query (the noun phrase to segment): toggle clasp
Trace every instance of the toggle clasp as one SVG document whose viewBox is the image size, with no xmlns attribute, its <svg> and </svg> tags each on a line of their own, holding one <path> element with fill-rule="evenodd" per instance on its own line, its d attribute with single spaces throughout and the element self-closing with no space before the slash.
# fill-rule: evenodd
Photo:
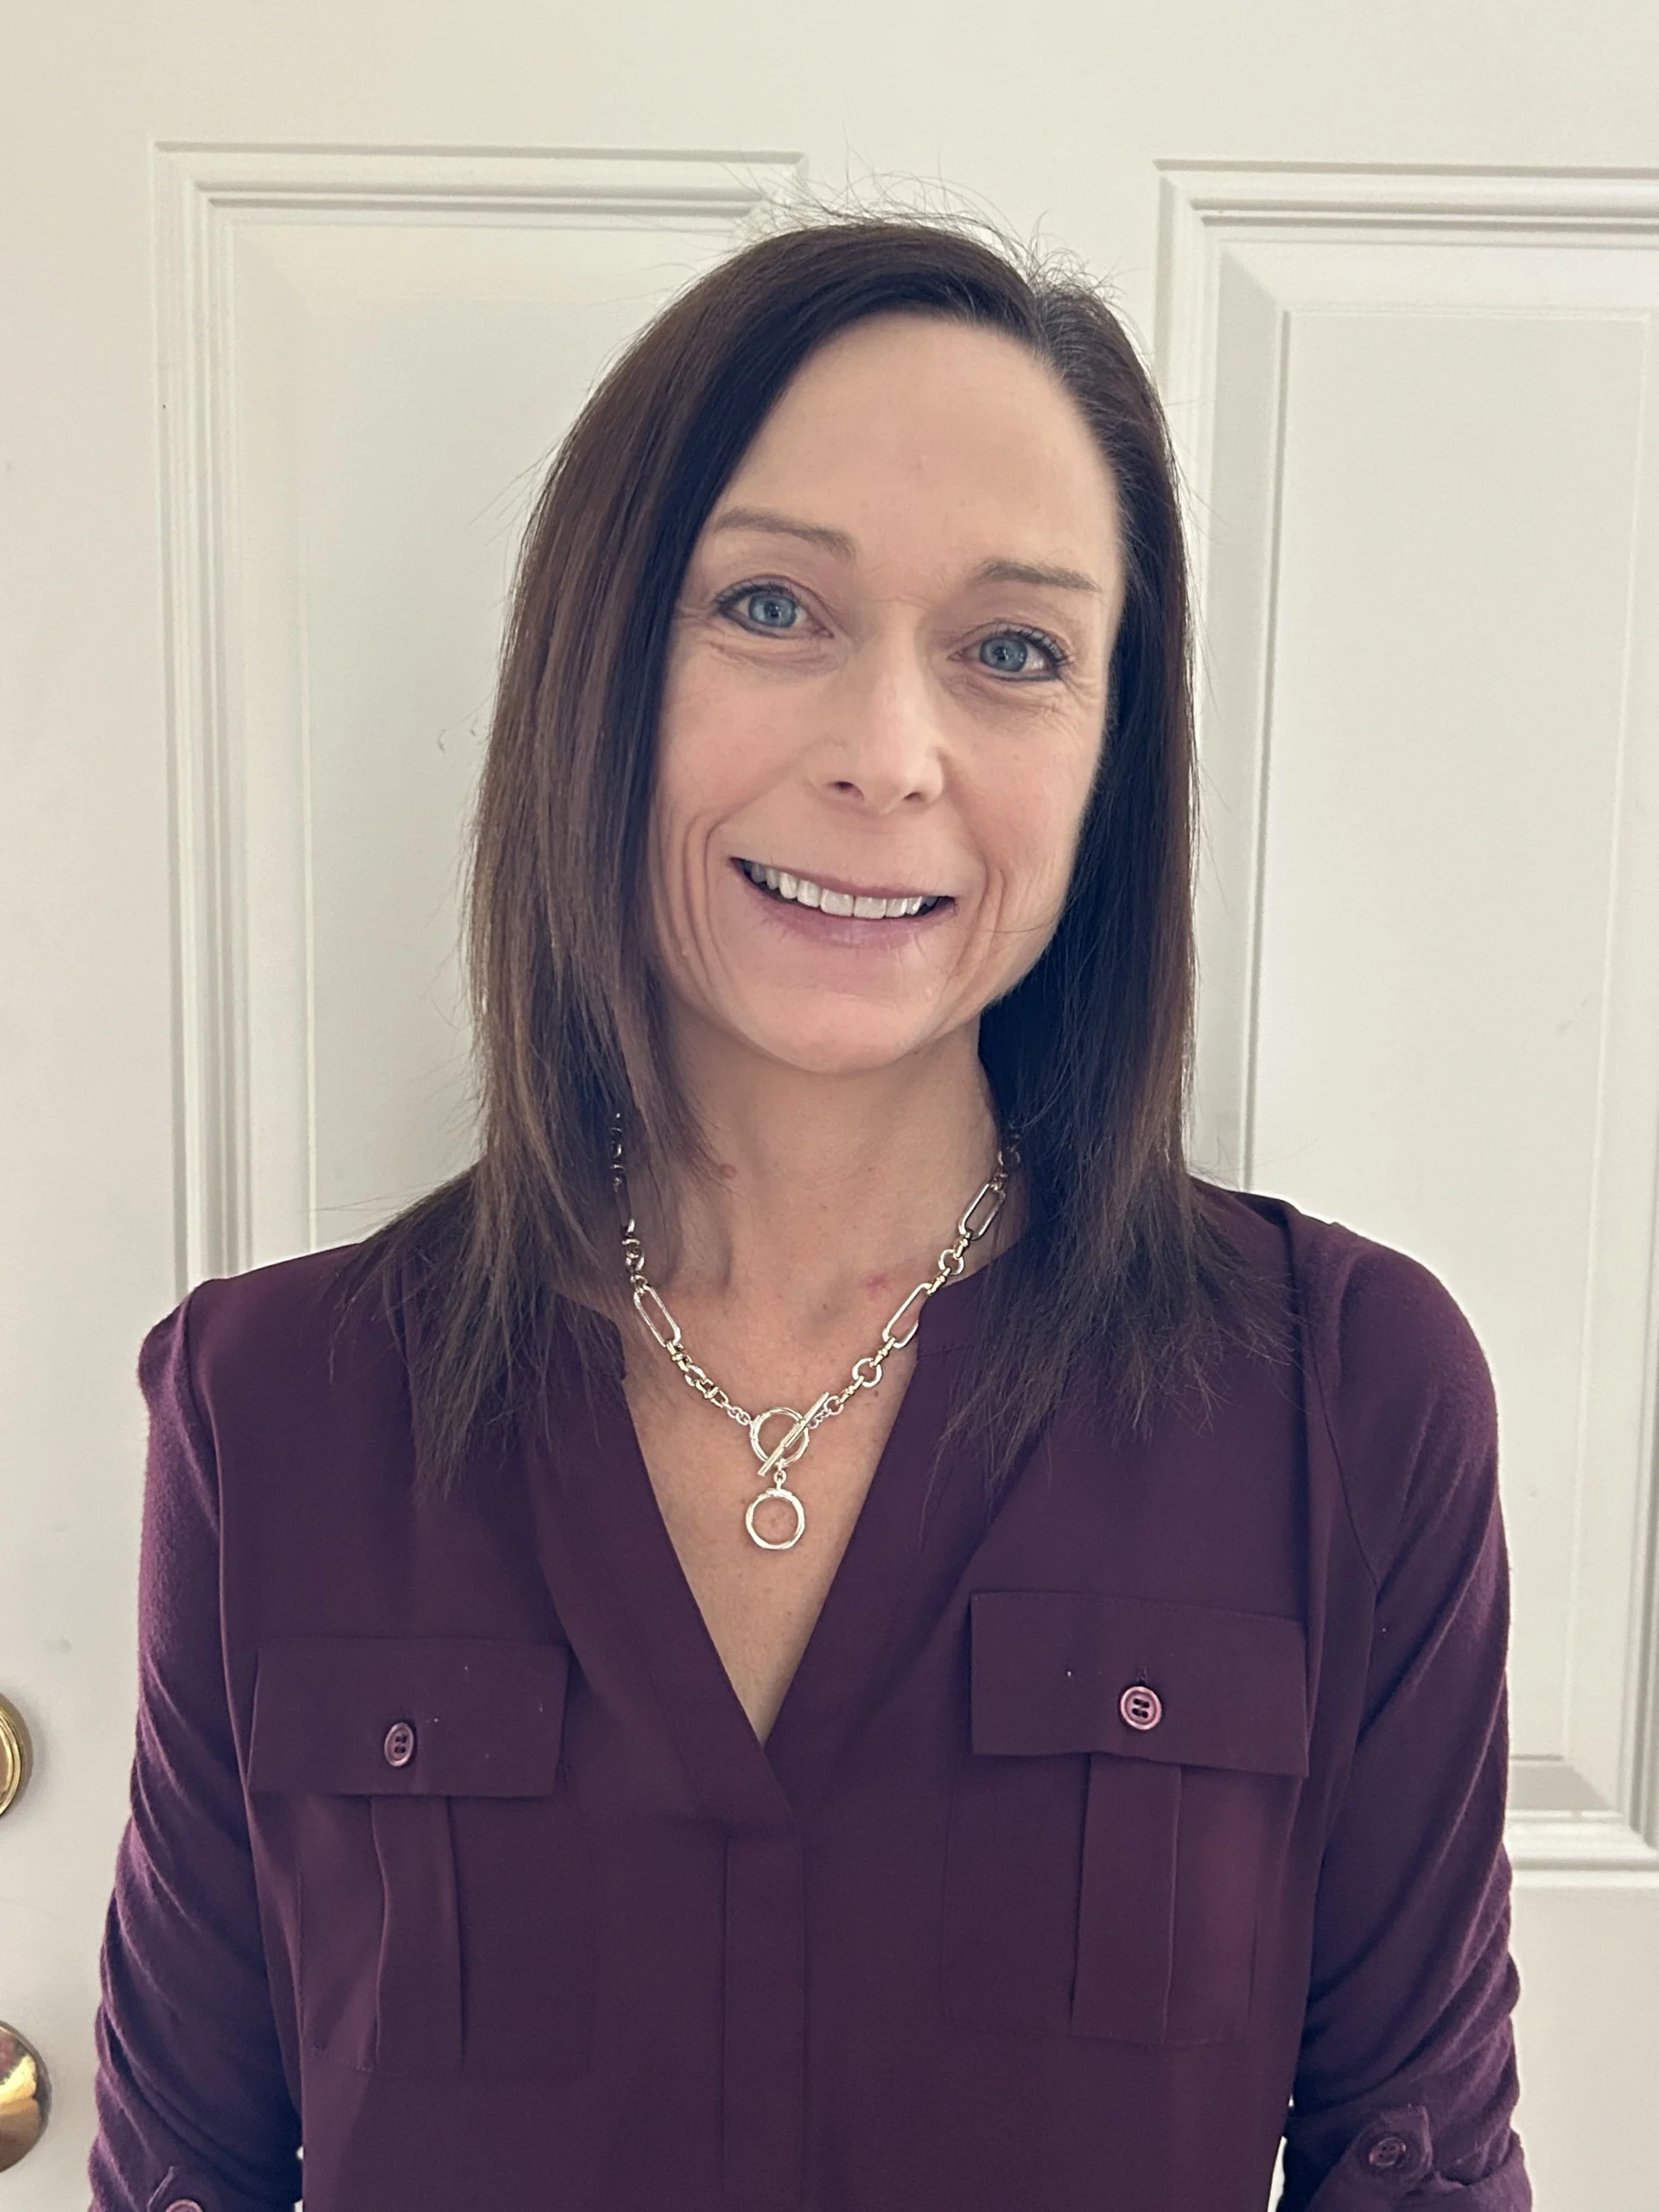
<svg viewBox="0 0 1659 2212">
<path fill-rule="evenodd" d="M 761 1548 L 777 1552 L 794 1548 L 804 1534 L 806 1521 L 804 1503 L 788 1486 L 788 1470 L 798 1461 L 810 1443 L 812 1426 L 828 1403 L 830 1394 L 825 1392 L 804 1414 L 787 1406 L 773 1406 L 754 1415 L 747 1424 L 751 1444 L 768 1485 L 753 1498 L 745 1515 L 745 1525 L 753 1541 Z M 794 1532 L 782 1540 L 772 1541 L 758 1533 L 754 1517 L 760 1506 L 772 1499 L 786 1504 L 793 1510 Z M 769 1448 L 762 1435 L 766 1424 L 779 1420 L 787 1424 L 785 1434 Z"/>
</svg>

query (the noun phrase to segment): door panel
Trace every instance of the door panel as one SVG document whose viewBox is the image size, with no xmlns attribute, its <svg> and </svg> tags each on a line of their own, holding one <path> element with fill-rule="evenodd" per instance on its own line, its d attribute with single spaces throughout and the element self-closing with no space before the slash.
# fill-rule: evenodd
<svg viewBox="0 0 1659 2212">
<path fill-rule="evenodd" d="M 1519 1868 L 1590 1878 L 1659 1876 L 1651 1721 L 1659 1702 L 1652 1620 L 1655 1191 L 1659 1185 L 1659 840 L 1654 810 L 1659 674 L 1650 640 L 1659 592 L 1659 465 L 1648 398 L 1659 329 L 1659 183 L 1498 174 L 1260 175 L 1217 168 L 1166 172 L 1165 383 L 1198 394 L 1183 422 L 1214 650 L 1204 709 L 1211 847 L 1203 905 L 1206 988 L 1196 1145 L 1218 1170 L 1405 1247 L 1440 1271 L 1467 1308 L 1495 1366 L 1514 1577 L 1512 1851 Z"/>
</svg>

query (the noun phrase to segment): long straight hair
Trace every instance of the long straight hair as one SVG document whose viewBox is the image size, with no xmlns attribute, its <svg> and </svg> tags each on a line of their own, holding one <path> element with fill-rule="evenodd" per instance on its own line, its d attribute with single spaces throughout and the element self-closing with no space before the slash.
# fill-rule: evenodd
<svg viewBox="0 0 1659 2212">
<path fill-rule="evenodd" d="M 448 1491 L 494 1425 L 518 1418 L 540 1396 L 556 1341 L 593 1381 L 623 1370 L 613 1309 L 621 1275 L 608 1130 L 621 1116 L 632 1176 L 707 1159 L 692 1110 L 674 1079 L 645 897 L 658 720 L 672 615 L 694 541 L 785 385 L 817 346 L 867 316 L 906 310 L 1005 334 L 1047 365 L 1077 404 L 1113 476 L 1121 511 L 1127 596 L 1112 657 L 1103 752 L 1060 922 L 1036 965 L 981 1018 L 980 1052 L 1003 1127 L 1018 1134 L 1027 1225 L 983 1280 L 972 1380 L 954 1409 L 945 1440 L 972 1435 L 995 1484 L 1081 1376 L 1134 1427 L 1168 1391 L 1205 1381 L 1224 1341 L 1271 1344 L 1270 1302 L 1185 1166 L 1181 1141 L 1192 1023 L 1193 753 L 1188 594 L 1173 465 L 1161 408 L 1129 338 L 1096 285 L 948 219 L 823 216 L 748 245 L 691 285 L 638 335 L 599 385 L 563 442 L 537 501 L 521 555 L 474 826 L 467 937 L 481 1118 L 476 1163 L 368 1239 L 345 1271 L 349 1291 L 376 1282 L 405 1313 L 419 1483 Z"/>
</svg>

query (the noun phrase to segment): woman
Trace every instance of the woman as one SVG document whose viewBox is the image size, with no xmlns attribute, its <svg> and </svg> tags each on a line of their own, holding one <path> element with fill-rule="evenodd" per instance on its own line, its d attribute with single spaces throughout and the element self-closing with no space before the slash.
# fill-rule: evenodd
<svg viewBox="0 0 1659 2212">
<path fill-rule="evenodd" d="M 485 1116 L 478 1164 L 373 1241 L 200 1287 L 144 1347 L 152 1425 L 136 1787 L 106 1943 L 96 2203 L 156 2212 L 274 2212 L 305 2185 L 308 2212 L 558 2207 L 558 2212 L 1259 2211 L 1286 2133 L 1286 2206 L 1521 2208 L 1503 1851 L 1505 1573 L 1486 1367 L 1449 1295 L 1414 1262 L 1284 1204 L 1195 1182 L 1180 1154 L 1191 961 L 1187 611 L 1172 469 L 1156 399 L 1096 293 L 944 225 L 864 219 L 821 223 L 753 244 L 683 294 L 608 374 L 561 452 L 527 537 L 477 820 L 472 928 Z"/>
</svg>

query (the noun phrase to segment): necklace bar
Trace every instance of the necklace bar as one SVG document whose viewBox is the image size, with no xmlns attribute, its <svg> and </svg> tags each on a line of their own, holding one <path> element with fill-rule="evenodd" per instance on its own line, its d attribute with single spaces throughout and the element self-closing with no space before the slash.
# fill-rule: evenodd
<svg viewBox="0 0 1659 2212">
<path fill-rule="evenodd" d="M 896 1349 L 902 1349 L 912 1341 L 920 1324 L 920 1306 L 931 1294 L 932 1286 L 923 1284 L 916 1287 L 888 1320 L 883 1332 L 884 1340 Z M 900 1325 L 912 1306 L 916 1306 L 918 1311 L 907 1331 L 900 1334 Z"/>
</svg>

